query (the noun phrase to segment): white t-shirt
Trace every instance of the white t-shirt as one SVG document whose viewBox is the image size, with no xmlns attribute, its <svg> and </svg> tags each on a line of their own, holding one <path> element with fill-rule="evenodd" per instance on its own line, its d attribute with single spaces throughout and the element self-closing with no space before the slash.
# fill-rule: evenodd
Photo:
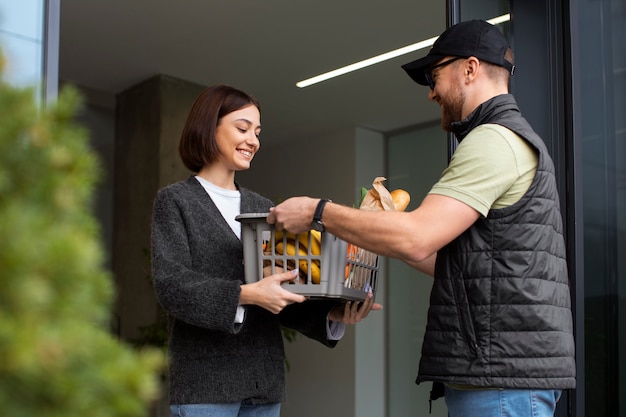
<svg viewBox="0 0 626 417">
<path fill-rule="evenodd" d="M 230 190 L 219 187 L 196 175 L 196 178 L 207 192 L 219 210 L 223 217 L 227 222 L 237 237 L 241 239 L 241 223 L 234 218 L 240 214 L 240 210 L 241 196 L 239 190 Z"/>
</svg>

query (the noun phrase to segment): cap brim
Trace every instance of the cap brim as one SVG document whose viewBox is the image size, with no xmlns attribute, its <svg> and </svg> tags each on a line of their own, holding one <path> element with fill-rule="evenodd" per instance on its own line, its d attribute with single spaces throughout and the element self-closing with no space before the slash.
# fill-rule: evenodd
<svg viewBox="0 0 626 417">
<path fill-rule="evenodd" d="M 411 78 L 417 83 L 421 85 L 427 86 L 428 82 L 425 76 L 425 70 L 433 64 L 446 56 L 432 55 L 428 55 L 424 57 L 414 61 L 408 63 L 401 66 Z"/>
</svg>

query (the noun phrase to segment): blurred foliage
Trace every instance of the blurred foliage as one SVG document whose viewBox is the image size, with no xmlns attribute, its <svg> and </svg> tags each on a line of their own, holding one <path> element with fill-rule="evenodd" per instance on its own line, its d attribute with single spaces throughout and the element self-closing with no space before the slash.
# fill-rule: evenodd
<svg viewBox="0 0 626 417">
<path fill-rule="evenodd" d="M 164 365 L 163 352 L 157 349 L 137 349 L 113 337 L 108 328 L 114 292 L 111 276 L 104 268 L 98 225 L 91 213 L 92 195 L 99 176 L 98 159 L 89 147 L 87 133 L 71 121 L 80 105 L 80 97 L 74 89 L 64 88 L 56 102 L 42 109 L 36 102 L 33 89 L 12 87 L 0 79 L 0 402 L 3 416 L 50 417 L 84 416 L 97 417 L 147 415 L 151 401 L 158 397 L 160 386 L 159 374 Z"/>
</svg>

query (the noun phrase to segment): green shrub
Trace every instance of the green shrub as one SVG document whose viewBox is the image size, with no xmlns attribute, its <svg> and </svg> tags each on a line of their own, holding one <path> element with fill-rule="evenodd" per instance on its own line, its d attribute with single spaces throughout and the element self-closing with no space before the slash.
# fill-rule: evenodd
<svg viewBox="0 0 626 417">
<path fill-rule="evenodd" d="M 24 417 L 145 416 L 152 400 L 159 394 L 159 376 L 164 364 L 162 350 L 138 350 L 115 338 L 108 330 L 114 291 L 111 275 L 104 269 L 99 227 L 91 212 L 92 196 L 99 173 L 97 158 L 89 147 L 87 133 L 72 121 L 81 102 L 77 91 L 68 87 L 62 91 L 57 102 L 41 109 L 35 100 L 33 90 L 11 87 L 0 79 L 0 400 L 3 415 Z"/>
</svg>

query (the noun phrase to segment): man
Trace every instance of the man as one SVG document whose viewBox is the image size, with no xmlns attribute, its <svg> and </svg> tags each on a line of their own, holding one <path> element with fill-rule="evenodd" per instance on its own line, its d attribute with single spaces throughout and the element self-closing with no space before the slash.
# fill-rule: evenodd
<svg viewBox="0 0 626 417">
<path fill-rule="evenodd" d="M 500 31 L 487 22 L 476 20 L 458 24 L 443 32 L 426 56 L 402 67 L 417 84 L 430 86 L 429 99 L 441 105 L 443 130 L 455 133 L 460 143 L 448 167 L 417 209 L 410 212 L 376 212 L 355 209 L 323 200 L 306 197 L 291 198 L 273 208 L 267 222 L 297 233 L 313 227 L 326 230 L 343 239 L 383 255 L 400 259 L 434 278 L 417 382 L 434 381 L 433 398 L 443 392 L 450 417 L 552 416 L 563 389 L 575 388 L 574 342 L 568 278 L 561 218 L 553 163 L 543 142 L 521 115 L 513 97 L 508 91 L 509 78 L 514 72 L 512 53 Z"/>
</svg>

